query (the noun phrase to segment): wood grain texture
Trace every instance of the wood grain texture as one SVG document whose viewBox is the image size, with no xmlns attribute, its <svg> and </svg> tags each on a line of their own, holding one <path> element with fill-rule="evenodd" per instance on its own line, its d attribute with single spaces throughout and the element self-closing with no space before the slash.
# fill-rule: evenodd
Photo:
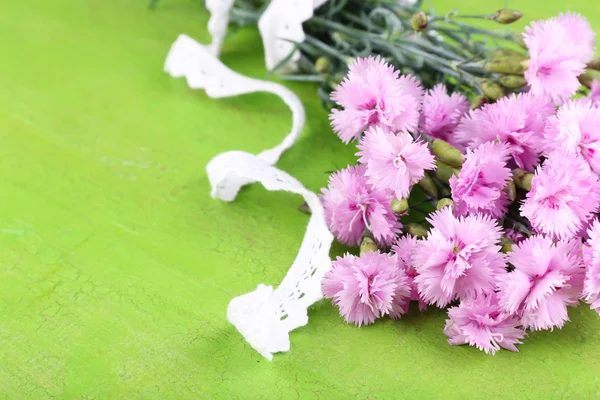
<svg viewBox="0 0 600 400">
<path fill-rule="evenodd" d="M 344 324 L 329 301 L 319 302 L 310 312 L 310 324 L 292 333 L 292 350 L 269 363 L 252 350 L 224 317 L 230 298 L 254 289 L 258 283 L 278 284 L 297 252 L 308 217 L 296 210 L 302 198 L 288 194 L 267 192 L 258 185 L 247 187 L 231 205 L 210 199 L 204 166 L 218 152 L 234 149 L 256 152 L 278 143 L 291 126 L 287 106 L 272 95 L 258 94 L 215 101 L 162 73 L 162 63 L 171 43 L 181 31 L 207 43 L 207 15 L 197 1 L 164 0 L 156 11 L 148 12 L 145 1 L 24 0 L 4 3 L 0 17 L 0 177 L 0 399 L 181 399 L 186 398 L 247 399 L 270 398 L 332 399 L 343 398 L 600 398 L 600 318 L 585 306 L 570 310 L 571 321 L 562 331 L 531 333 L 518 354 L 502 351 L 492 358 L 472 348 L 448 346 L 442 331 L 445 313 L 435 309 L 394 322 L 385 320 L 360 329 Z M 315 191 L 326 183 L 327 172 L 354 162 L 354 150 L 336 140 L 311 85 L 289 84 L 306 103 L 309 122 L 298 145 L 286 154 L 278 165 Z M 224 48 L 223 61 L 235 70 L 256 77 L 265 76 L 259 35 L 249 28 L 231 37 Z M 510 1 L 532 19 L 553 15 L 566 5 L 555 1 Z M 473 13 L 501 8 L 504 1 L 432 1 L 437 8 L 459 6 Z M 587 14 L 599 29 L 600 6 L 595 2 L 576 0 L 570 6 Z M 338 244 L 333 255 L 344 251 Z"/>
</svg>

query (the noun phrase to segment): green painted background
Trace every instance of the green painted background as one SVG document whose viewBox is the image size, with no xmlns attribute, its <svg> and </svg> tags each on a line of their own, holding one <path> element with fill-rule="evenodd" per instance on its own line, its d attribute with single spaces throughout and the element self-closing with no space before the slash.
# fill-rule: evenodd
<svg viewBox="0 0 600 400">
<path fill-rule="evenodd" d="M 210 157 L 231 148 L 256 152 L 278 143 L 291 125 L 287 107 L 273 95 L 259 94 L 215 101 L 162 73 L 162 64 L 171 42 L 183 31 L 205 43 L 207 14 L 197 1 L 163 0 L 158 10 L 149 13 L 144 0 L 18 0 L 4 3 L 0 10 L 0 393 L 1 399 L 172 399 L 195 398 L 242 399 L 275 398 L 329 399 L 360 398 L 600 398 L 600 318 L 585 306 L 570 311 L 572 321 L 563 330 L 530 334 L 518 355 L 503 351 L 492 358 L 472 348 L 447 346 L 443 332 L 444 312 L 413 313 L 399 322 L 383 321 L 361 329 L 343 323 L 328 300 L 310 310 L 310 324 L 291 334 L 292 350 L 268 362 L 250 348 L 224 317 L 230 298 L 254 289 L 258 283 L 278 284 L 297 252 L 308 217 L 296 210 L 301 197 L 266 191 L 257 184 L 244 190 L 233 204 L 211 200 L 204 168 Z M 298 145 L 285 154 L 278 166 L 301 180 L 309 189 L 317 190 L 326 183 L 326 171 L 342 167 L 353 160 L 353 149 L 342 145 L 333 135 L 311 85 L 289 85 L 306 103 L 309 122 Z M 257 77 L 265 76 L 258 33 L 248 29 L 227 40 L 222 60 L 237 71 Z M 562 1 L 522 1 L 510 3 L 531 18 L 549 17 L 566 7 Z M 439 10 L 457 5 L 470 12 L 492 11 L 504 5 L 504 1 L 433 0 Z M 571 7 L 588 14 L 597 30 L 600 26 L 600 6 L 596 1 L 576 0 Z"/>
</svg>

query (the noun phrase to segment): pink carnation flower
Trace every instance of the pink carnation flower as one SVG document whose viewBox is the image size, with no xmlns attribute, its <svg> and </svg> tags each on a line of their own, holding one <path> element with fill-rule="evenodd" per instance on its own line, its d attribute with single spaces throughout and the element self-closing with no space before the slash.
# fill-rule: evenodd
<svg viewBox="0 0 600 400">
<path fill-rule="evenodd" d="M 547 152 L 564 149 L 566 151 L 573 152 L 581 155 L 589 164 L 594 172 L 600 173 L 600 108 L 598 108 L 589 100 L 579 99 L 567 102 L 559 109 L 556 116 L 549 118 L 544 135 L 545 148 Z"/>
<path fill-rule="evenodd" d="M 396 265 L 396 257 L 376 251 L 362 254 L 358 257 L 348 254 L 343 257 L 339 257 L 332 264 L 331 270 L 325 274 L 323 285 L 323 290 L 326 298 L 333 298 L 333 304 L 339 307 L 340 313 L 348 323 L 354 323 L 358 326 L 374 323 L 375 319 L 390 313 L 394 310 L 394 305 L 398 305 L 396 317 L 403 313 L 403 304 L 409 301 L 410 290 L 404 271 Z"/>
<path fill-rule="evenodd" d="M 500 242 L 502 230 L 491 217 L 478 215 L 456 218 L 447 207 L 432 214 L 428 220 L 433 226 L 426 239 L 419 241 L 413 257 L 413 262 L 418 275 L 414 280 L 424 302 L 444 307 L 455 299 L 468 299 L 480 294 L 488 294 L 495 290 L 495 277 L 506 272 L 504 255 L 500 253 Z"/>
<path fill-rule="evenodd" d="M 590 169 L 581 156 L 571 153 L 557 151 L 550 153 L 542 166 L 537 168 L 532 183 L 532 187 L 521 207 L 521 212 L 524 217 L 528 218 L 535 230 L 555 238 L 563 239 L 575 236 L 585 223 L 598 211 L 600 198 L 600 190 L 597 177 Z"/>
<path fill-rule="evenodd" d="M 591 305 L 591 308 L 600 314 L 600 223 L 596 218 L 588 231 L 589 240 L 587 242 L 584 252 L 584 261 L 586 269 L 583 291 L 584 300 Z"/>
<path fill-rule="evenodd" d="M 508 145 L 501 143 L 488 142 L 479 146 L 474 150 L 467 150 L 466 159 L 458 176 L 452 176 L 449 182 L 452 192 L 452 197 L 455 204 L 455 215 L 474 214 L 480 212 L 498 218 L 505 213 L 509 202 L 503 189 L 511 177 L 511 171 L 506 165 L 510 157 Z"/>
<path fill-rule="evenodd" d="M 521 344 L 521 340 L 525 335 L 525 331 L 519 328 L 520 322 L 516 317 L 501 311 L 496 295 L 493 293 L 487 296 L 481 295 L 473 299 L 462 301 L 458 307 L 453 307 L 448 310 L 449 318 L 443 331 L 448 337 L 449 344 L 454 345 L 468 344 L 493 355 L 501 348 L 517 352 L 516 344 Z"/>
<path fill-rule="evenodd" d="M 598 107 L 600 107 L 600 82 L 597 80 L 593 80 L 591 86 L 591 90 L 588 98 Z"/>
<path fill-rule="evenodd" d="M 378 242 L 386 246 L 390 246 L 402 226 L 390 208 L 390 204 L 393 197 L 391 193 L 381 190 L 374 190 L 366 181 L 364 166 L 360 165 L 346 168 L 331 175 L 328 188 L 322 190 L 322 195 L 321 199 L 324 207 L 326 221 L 331 231 L 339 241 L 350 246 L 359 246 L 364 231 L 368 228 Z"/>
<path fill-rule="evenodd" d="M 525 77 L 533 94 L 541 96 L 548 96 L 557 104 L 565 101 L 575 94 L 580 84 L 577 77 L 582 74 L 585 68 L 585 63 L 594 55 L 594 34 L 587 20 L 578 14 L 567 14 L 547 20 L 533 22 L 525 29 L 524 40 L 530 54 L 529 66 L 525 73 Z"/>
<path fill-rule="evenodd" d="M 500 99 L 495 103 L 487 104 L 480 109 L 474 110 L 462 120 L 456 132 L 456 139 L 472 149 L 484 143 L 497 140 L 508 145 L 515 166 L 528 170 L 532 170 L 538 162 L 541 151 L 540 145 L 547 118 L 554 113 L 554 106 L 548 101 L 528 93 L 523 93 L 518 96 L 514 94 Z"/>
<path fill-rule="evenodd" d="M 408 281 L 408 285 L 410 288 L 410 301 L 418 301 L 419 310 L 424 311 L 427 309 L 427 304 L 420 297 L 416 283 L 414 281 L 415 277 L 418 275 L 412 261 L 414 253 L 418 243 L 417 239 L 410 235 L 406 235 L 398 239 L 395 245 L 392 246 L 392 250 L 396 254 L 398 262 L 398 266 L 405 271 Z M 404 313 L 408 313 L 409 302 L 405 303 Z"/>
<path fill-rule="evenodd" d="M 578 13 L 570 12 L 565 13 L 560 13 L 556 20 L 561 25 L 567 30 L 576 41 L 575 45 L 577 46 L 579 58 L 583 62 L 587 62 L 594 56 L 595 44 L 596 40 L 595 37 L 595 33 L 587 19 Z"/>
<path fill-rule="evenodd" d="M 378 127 L 372 127 L 367 132 L 358 147 L 359 162 L 366 165 L 367 182 L 377 189 L 388 189 L 394 192 L 397 198 L 407 198 L 413 185 L 424 177 L 424 170 L 435 168 L 434 159 L 425 143 L 421 141 L 414 141 L 411 135 L 403 132 L 396 134 L 384 131 Z"/>
<path fill-rule="evenodd" d="M 584 269 L 581 264 L 581 258 L 576 248 L 577 242 L 561 240 L 554 243 L 551 238 L 542 236 L 533 236 L 512 247 L 514 251 L 508 255 L 508 261 L 516 268 L 512 272 L 499 276 L 498 282 L 500 305 L 504 311 L 511 314 L 515 313 L 521 316 L 523 326 L 534 330 L 549 329 L 556 327 L 561 328 L 568 319 L 567 306 L 574 306 L 578 304 L 578 299 L 581 295 Z"/>
<path fill-rule="evenodd" d="M 420 120 L 420 128 L 421 132 L 433 138 L 439 138 L 453 145 L 459 145 L 454 138 L 454 132 L 464 114 L 468 112 L 470 108 L 470 104 L 465 96 L 456 92 L 449 96 L 446 87 L 442 84 L 437 84 L 431 89 L 427 91 L 423 101 L 423 108 Z"/>
<path fill-rule="evenodd" d="M 345 79 L 332 94 L 331 99 L 344 108 L 343 110 L 333 110 L 330 116 L 333 128 L 343 142 L 348 143 L 352 140 L 358 138 L 368 127 L 379 126 L 391 132 L 416 130 L 423 96 L 423 90 L 416 78 L 409 76 L 399 76 L 399 72 L 385 62 L 383 58 L 371 56 L 367 58 L 359 58 L 349 66 L 349 72 Z"/>
</svg>

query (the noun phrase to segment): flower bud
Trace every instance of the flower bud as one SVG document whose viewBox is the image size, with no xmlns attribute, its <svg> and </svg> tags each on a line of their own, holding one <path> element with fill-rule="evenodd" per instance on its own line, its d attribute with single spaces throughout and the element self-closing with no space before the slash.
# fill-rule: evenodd
<svg viewBox="0 0 600 400">
<path fill-rule="evenodd" d="M 589 88 L 590 88 L 593 81 L 596 80 L 600 81 L 600 71 L 595 70 L 591 69 L 586 69 L 583 74 L 579 76 L 579 80 L 581 84 Z"/>
<path fill-rule="evenodd" d="M 453 167 L 447 164 L 436 159 L 435 162 L 437 167 L 435 171 L 436 176 L 441 182 L 448 183 L 450 178 L 454 175 L 459 175 L 460 170 Z"/>
<path fill-rule="evenodd" d="M 492 100 L 497 100 L 505 95 L 504 89 L 500 85 L 495 82 L 487 80 L 483 80 L 480 85 L 481 89 L 486 96 Z"/>
<path fill-rule="evenodd" d="M 600 71 L 600 57 L 590 61 L 587 65 L 587 66 L 589 69 L 598 70 Z"/>
<path fill-rule="evenodd" d="M 409 206 L 407 199 L 400 199 L 394 198 L 396 199 L 393 199 L 390 205 L 391 210 L 395 213 L 397 214 L 401 214 L 408 210 Z"/>
<path fill-rule="evenodd" d="M 506 254 L 512 252 L 512 246 L 514 243 L 512 240 L 504 237 L 502 237 L 500 243 L 502 247 L 501 246 L 501 251 Z"/>
<path fill-rule="evenodd" d="M 331 33 L 331 36 L 334 42 L 337 44 L 347 43 L 349 41 L 350 37 L 346 34 L 342 32 L 338 31 L 334 31 L 335 32 Z"/>
<path fill-rule="evenodd" d="M 520 75 L 502 75 L 498 80 L 499 83 L 506 88 L 511 89 L 518 89 L 526 85 L 527 83 L 524 77 Z"/>
<path fill-rule="evenodd" d="M 471 103 L 471 108 L 472 110 L 477 109 L 484 106 L 485 104 L 489 104 L 489 99 L 485 96 L 481 95 L 474 97 Z"/>
<path fill-rule="evenodd" d="M 362 241 L 360 247 L 360 254 L 363 254 L 372 251 L 376 251 L 379 249 L 378 248 L 376 244 L 372 238 L 368 236 L 365 236 Z"/>
<path fill-rule="evenodd" d="M 330 64 L 330 59 L 324 56 L 321 56 L 316 60 L 315 65 L 315 71 L 319 73 L 325 73 L 328 71 Z"/>
<path fill-rule="evenodd" d="M 454 210 L 454 203 L 452 199 L 448 198 L 442 198 L 437 202 L 436 209 L 439 210 L 443 209 L 445 207 L 450 207 L 451 210 Z"/>
<path fill-rule="evenodd" d="M 532 181 L 534 174 L 524 170 L 519 169 L 515 169 L 513 172 L 513 180 L 516 186 L 527 191 L 531 190 Z"/>
<path fill-rule="evenodd" d="M 411 26 L 415 31 L 420 32 L 426 29 L 428 24 L 428 18 L 426 13 L 422 11 L 420 11 L 416 13 L 411 17 L 410 22 Z"/>
<path fill-rule="evenodd" d="M 432 142 L 430 147 L 432 152 L 441 160 L 447 164 L 454 167 L 460 167 L 464 162 L 465 158 L 461 151 L 447 142 L 443 140 L 435 138 Z"/>
<path fill-rule="evenodd" d="M 484 71 L 504 74 L 523 74 L 527 67 L 527 60 L 521 56 L 505 56 L 503 57 L 497 57 L 490 60 L 486 61 L 483 67 Z"/>
<path fill-rule="evenodd" d="M 438 198 L 438 192 L 435 183 L 429 174 L 425 173 L 424 172 L 424 177 L 417 183 L 418 185 L 426 194 L 432 198 Z"/>
<path fill-rule="evenodd" d="M 524 53 L 518 51 L 511 48 L 496 48 L 498 49 L 494 49 L 491 53 L 491 58 L 512 57 L 518 56 L 522 56 L 523 54 Z"/>
<path fill-rule="evenodd" d="M 527 49 L 527 46 L 524 40 L 524 37 L 522 32 L 518 32 L 520 33 L 514 33 L 512 36 L 513 41 L 519 46 L 525 49 Z"/>
<path fill-rule="evenodd" d="M 499 10 L 493 15 L 492 19 L 497 22 L 503 24 L 509 24 L 518 21 L 523 15 L 522 13 L 516 10 L 505 8 Z"/>
<path fill-rule="evenodd" d="M 419 238 L 426 237 L 428 233 L 427 229 L 423 226 L 419 224 L 414 223 L 410 223 L 406 225 L 405 226 L 405 231 L 415 237 Z"/>
<path fill-rule="evenodd" d="M 513 180 L 510 180 L 506 185 L 503 190 L 506 195 L 507 195 L 507 199 L 511 202 L 515 201 L 517 197 L 516 186 Z"/>
</svg>

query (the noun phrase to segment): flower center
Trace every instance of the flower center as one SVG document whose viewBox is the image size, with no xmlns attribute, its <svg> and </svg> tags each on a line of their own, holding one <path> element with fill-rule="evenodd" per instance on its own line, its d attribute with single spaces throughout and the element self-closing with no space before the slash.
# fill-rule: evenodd
<svg viewBox="0 0 600 400">
<path fill-rule="evenodd" d="M 356 206 L 362 211 L 362 215 L 363 221 L 367 229 L 371 230 L 371 227 L 368 221 L 367 216 L 368 205 L 364 205 L 360 203 Z"/>
<path fill-rule="evenodd" d="M 393 160 L 393 164 L 395 168 L 399 169 L 403 175 L 406 174 L 407 167 L 405 158 L 403 156 L 403 151 L 400 151 Z"/>
</svg>

